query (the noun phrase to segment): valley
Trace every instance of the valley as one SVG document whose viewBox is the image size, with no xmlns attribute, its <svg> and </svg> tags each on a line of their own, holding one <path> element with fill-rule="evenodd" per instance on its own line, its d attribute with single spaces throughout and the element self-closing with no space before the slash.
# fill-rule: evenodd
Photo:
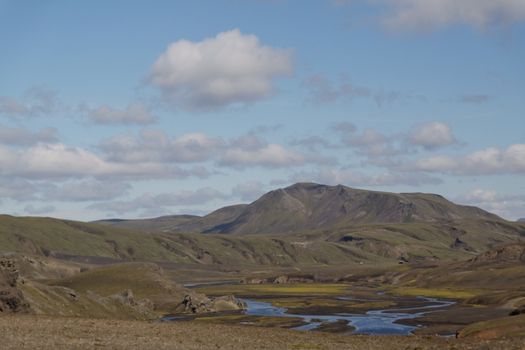
<svg viewBox="0 0 525 350">
<path fill-rule="evenodd" d="M 117 323 L 115 327 L 134 325 L 149 333 L 157 328 L 219 330 L 247 335 L 286 332 L 307 342 L 304 348 L 316 343 L 320 333 L 329 342 L 341 342 L 350 346 L 364 342 L 378 345 L 385 339 L 376 335 L 399 336 L 392 341 L 410 345 L 416 337 L 424 337 L 429 347 L 454 346 L 459 349 L 475 348 L 476 339 L 496 343 L 505 337 L 510 337 L 508 348 L 525 335 L 525 224 L 506 221 L 478 208 L 459 206 L 437 195 L 380 193 L 314 184 L 298 184 L 271 192 L 251 204 L 220 209 L 207 216 L 166 217 L 144 220 L 110 220 L 88 223 L 49 218 L 0 216 L 0 322 L 11 319 L 23 329 L 33 320 L 44 318 L 54 332 L 64 317 L 78 319 L 77 324 L 93 319 L 94 329 L 108 320 L 145 323 Z M 231 347 L 230 339 L 218 338 L 221 346 Z M 206 339 L 200 348 L 212 348 L 213 339 Z M 270 345 L 261 340 L 260 349 Z M 13 347 L 20 340 L 12 338 Z"/>
</svg>

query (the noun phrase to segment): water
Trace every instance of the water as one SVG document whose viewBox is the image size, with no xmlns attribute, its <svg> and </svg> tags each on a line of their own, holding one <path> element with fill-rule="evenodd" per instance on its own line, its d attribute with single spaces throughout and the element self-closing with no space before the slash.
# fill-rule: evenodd
<svg viewBox="0 0 525 350">
<path fill-rule="evenodd" d="M 346 321 L 356 329 L 352 333 L 357 334 L 382 335 L 410 335 L 418 326 L 404 325 L 396 322 L 402 320 L 414 319 L 422 316 L 437 309 L 445 308 L 454 304 L 453 301 L 440 300 L 432 298 L 419 297 L 417 298 L 429 304 L 417 307 L 376 310 L 369 311 L 365 314 L 351 314 L 343 313 L 328 315 L 311 315 L 291 314 L 284 308 L 274 306 L 270 303 L 251 300 L 247 299 L 243 299 L 247 306 L 246 315 L 261 316 L 286 317 L 293 317 L 300 318 L 307 324 L 294 328 L 297 330 L 312 330 L 318 328 L 321 324 L 326 322 L 330 323 L 342 320 Z"/>
</svg>

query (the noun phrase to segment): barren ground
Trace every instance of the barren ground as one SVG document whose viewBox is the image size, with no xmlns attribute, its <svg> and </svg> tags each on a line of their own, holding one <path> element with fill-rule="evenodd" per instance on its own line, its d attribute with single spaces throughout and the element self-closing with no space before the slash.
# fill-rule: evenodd
<svg viewBox="0 0 525 350">
<path fill-rule="evenodd" d="M 8 349 L 174 349 L 333 349 L 354 349 L 358 350 L 375 349 L 401 349 L 405 350 L 442 349 L 495 349 L 499 350 L 508 349 L 525 350 L 525 338 L 488 340 L 468 339 L 447 339 L 430 336 L 391 337 L 387 336 L 348 336 L 322 333 L 293 331 L 282 329 L 245 326 L 234 326 L 188 322 L 155 323 L 142 321 L 131 321 L 51 317 L 43 316 L 18 315 L 0 317 L 1 349 Z"/>
</svg>

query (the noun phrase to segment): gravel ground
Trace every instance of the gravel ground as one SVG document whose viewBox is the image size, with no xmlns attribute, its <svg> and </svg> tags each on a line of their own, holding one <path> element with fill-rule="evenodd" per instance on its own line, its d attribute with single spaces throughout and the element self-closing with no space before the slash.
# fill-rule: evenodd
<svg viewBox="0 0 525 350">
<path fill-rule="evenodd" d="M 280 329 L 221 325 L 191 322 L 154 323 L 150 322 L 48 317 L 42 316 L 17 315 L 0 317 L 1 349 L 127 349 L 251 349 L 354 349 L 358 350 L 379 349 L 383 350 L 392 349 L 414 350 L 435 349 L 451 349 L 459 350 L 466 349 L 501 350 L 508 349 L 525 350 L 525 338 L 503 339 L 490 341 L 470 339 L 448 339 L 426 336 L 395 337 L 385 336 L 347 336 L 313 332 L 302 332 Z"/>
</svg>

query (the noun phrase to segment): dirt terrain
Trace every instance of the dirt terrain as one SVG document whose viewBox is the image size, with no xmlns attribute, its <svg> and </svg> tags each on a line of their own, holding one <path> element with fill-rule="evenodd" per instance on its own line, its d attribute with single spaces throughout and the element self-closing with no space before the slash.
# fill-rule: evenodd
<svg viewBox="0 0 525 350">
<path fill-rule="evenodd" d="M 525 338 L 519 338 L 491 340 L 442 338 L 429 336 L 392 337 L 388 336 L 348 336 L 323 333 L 290 331 L 284 329 L 178 322 L 157 323 L 141 321 L 134 321 L 70 318 L 23 315 L 0 316 L 0 334 L 2 334 L 2 349 L 109 349 L 258 349 L 354 349 L 358 350 L 373 349 L 401 349 L 405 350 L 428 349 L 454 349 L 458 350 L 469 349 L 498 349 L 521 350 L 525 349 Z"/>
</svg>

